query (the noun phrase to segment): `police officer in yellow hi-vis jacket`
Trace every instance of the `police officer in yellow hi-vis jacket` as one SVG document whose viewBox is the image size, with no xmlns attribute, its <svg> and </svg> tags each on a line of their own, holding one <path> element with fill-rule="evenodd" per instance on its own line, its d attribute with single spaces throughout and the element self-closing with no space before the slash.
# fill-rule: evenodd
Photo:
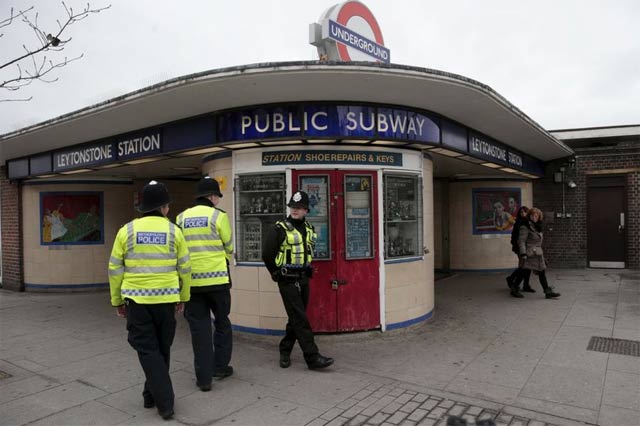
<svg viewBox="0 0 640 426">
<path fill-rule="evenodd" d="M 212 377 L 220 380 L 233 374 L 233 368 L 229 364 L 232 352 L 232 330 L 229 318 L 231 303 L 231 281 L 228 266 L 233 254 L 232 231 L 228 216 L 223 210 L 216 207 L 222 196 L 218 182 L 207 175 L 197 183 L 196 205 L 178 215 L 177 224 L 182 230 L 188 245 L 192 262 L 191 281 L 191 299 L 185 308 L 185 315 L 190 327 L 194 357 L 194 365 L 197 386 L 204 392 L 211 390 Z M 211 311 L 213 312 L 215 331 L 212 339 Z"/>
<path fill-rule="evenodd" d="M 277 221 L 274 227 L 270 229 L 262 249 L 262 258 L 274 281 L 278 283 L 279 290 L 288 318 L 285 335 L 279 345 L 280 357 L 279 364 L 281 368 L 287 368 L 291 365 L 290 355 L 297 340 L 301 348 L 308 368 L 314 370 L 323 369 L 333 364 L 334 359 L 320 355 L 306 312 L 310 295 L 309 280 L 313 272 L 311 265 L 313 254 L 313 249 L 317 235 L 312 225 L 304 219 L 309 210 L 309 198 L 307 192 L 299 191 L 294 193 L 287 205 L 290 209 L 290 214 L 286 219 Z"/>
<path fill-rule="evenodd" d="M 112 304 L 117 310 L 117 315 L 127 319 L 128 341 L 137 353 L 146 378 L 143 394 L 145 408 L 157 407 L 158 412 L 163 419 L 168 420 L 174 416 L 174 394 L 169 374 L 170 350 L 175 334 L 176 327 L 175 312 L 182 312 L 182 302 L 189 301 L 191 277 L 191 262 L 186 242 L 180 229 L 167 219 L 170 199 L 165 185 L 152 180 L 142 190 L 142 201 L 138 208 L 144 217 L 129 222 L 118 231 L 112 250 L 108 269 Z"/>
</svg>

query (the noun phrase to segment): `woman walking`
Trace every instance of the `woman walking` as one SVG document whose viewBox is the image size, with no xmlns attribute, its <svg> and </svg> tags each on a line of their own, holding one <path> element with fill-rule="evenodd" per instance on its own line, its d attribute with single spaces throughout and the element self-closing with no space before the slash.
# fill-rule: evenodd
<svg viewBox="0 0 640 426">
<path fill-rule="evenodd" d="M 547 299 L 560 297 L 560 293 L 554 292 L 552 288 L 548 284 L 545 272 L 546 270 L 546 263 L 544 257 L 542 248 L 543 238 L 543 215 L 542 211 L 534 207 L 529 210 L 528 219 L 520 226 L 519 233 L 518 242 L 522 268 L 531 270 L 538 276 L 545 295 Z"/>
<path fill-rule="evenodd" d="M 534 289 L 530 287 L 529 282 L 531 271 L 522 267 L 523 262 L 520 259 L 518 242 L 520 226 L 528 221 L 528 217 L 527 217 L 529 209 L 525 206 L 520 206 L 516 215 L 516 221 L 512 229 L 511 238 L 512 251 L 518 256 L 519 263 L 517 269 L 514 270 L 511 275 L 506 278 L 507 284 L 511 291 L 510 293 L 513 297 L 520 298 L 525 297 L 520 293 L 519 286 L 522 281 L 523 283 L 523 292 L 528 292 L 535 293 Z"/>
</svg>

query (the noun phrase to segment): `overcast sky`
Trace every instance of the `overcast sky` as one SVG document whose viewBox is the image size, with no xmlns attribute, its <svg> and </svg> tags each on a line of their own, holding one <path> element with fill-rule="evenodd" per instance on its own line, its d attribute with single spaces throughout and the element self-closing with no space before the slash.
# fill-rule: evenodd
<svg viewBox="0 0 640 426">
<path fill-rule="evenodd" d="M 393 63 L 429 68 L 460 74 L 490 86 L 546 129 L 640 124 L 640 0 L 446 0 L 365 0 L 366 4 L 378 20 Z M 49 84 L 38 82 L 11 94 L 0 89 L 0 99 L 34 96 L 30 102 L 0 102 L 0 134 L 19 129 L 167 79 L 196 72 L 251 63 L 318 59 L 315 48 L 308 44 L 308 24 L 317 21 L 324 10 L 338 2 L 334 0 L 202 0 L 198 1 L 138 0 L 90 0 L 92 8 L 112 4 L 110 9 L 73 25 L 66 35 L 74 37 L 62 54 L 72 58 L 84 52 L 84 58 L 54 72 L 59 81 Z M 48 32 L 55 32 L 55 19 L 63 19 L 65 14 L 61 4 L 54 0 L 0 0 L 0 20 L 8 16 L 11 5 L 18 10 L 36 4 L 40 26 Z M 17 22 L 0 30 L 0 65 L 20 55 L 21 44 L 36 46 L 37 40 L 24 24 Z M 0 70 L 0 79 L 5 80 L 13 76 L 14 68 Z M 81 10 L 87 1 L 68 0 L 67 4 Z"/>
</svg>

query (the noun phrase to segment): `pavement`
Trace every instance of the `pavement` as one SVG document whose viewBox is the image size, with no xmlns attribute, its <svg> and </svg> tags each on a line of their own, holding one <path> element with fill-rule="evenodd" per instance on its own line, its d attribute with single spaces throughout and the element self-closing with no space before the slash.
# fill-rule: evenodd
<svg viewBox="0 0 640 426">
<path fill-rule="evenodd" d="M 185 319 L 180 318 L 172 351 L 171 372 L 176 398 L 174 419 L 165 423 L 154 409 L 143 409 L 141 393 L 144 377 L 135 352 L 128 346 L 124 320 L 117 318 L 106 293 L 17 293 L 0 290 L 0 425 L 310 425 L 445 425 L 449 416 L 463 417 L 470 426 L 483 419 L 493 419 L 499 425 L 585 425 L 640 426 L 640 356 L 626 355 L 586 350 L 592 336 L 626 339 L 631 347 L 640 343 L 640 271 L 588 270 L 548 270 L 549 281 L 563 296 L 556 300 L 545 300 L 535 276 L 531 283 L 538 291 L 521 299 L 510 298 L 503 273 L 460 273 L 436 282 L 436 304 L 433 320 L 402 330 L 317 336 L 321 353 L 335 358 L 335 365 L 324 371 L 307 370 L 299 349 L 294 350 L 290 369 L 278 368 L 277 337 L 234 332 L 233 376 L 214 383 L 212 392 L 202 392 L 195 386 L 190 339 Z"/>
</svg>

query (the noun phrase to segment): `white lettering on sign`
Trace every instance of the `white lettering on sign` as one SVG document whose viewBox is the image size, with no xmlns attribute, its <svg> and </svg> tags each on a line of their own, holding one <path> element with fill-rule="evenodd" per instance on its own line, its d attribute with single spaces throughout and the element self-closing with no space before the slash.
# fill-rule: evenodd
<svg viewBox="0 0 640 426">
<path fill-rule="evenodd" d="M 389 50 L 379 44 L 369 40 L 362 36 L 353 32 L 348 28 L 330 20 L 330 24 L 329 29 L 331 38 L 341 41 L 350 46 L 357 47 L 362 51 L 372 56 L 385 62 L 389 62 Z"/>
<path fill-rule="evenodd" d="M 184 228 L 195 228 L 208 227 L 208 217 L 196 217 L 192 218 L 189 218 L 185 219 L 184 224 Z"/>
<path fill-rule="evenodd" d="M 471 150 L 475 152 L 483 154 L 487 156 L 507 162 L 507 150 L 500 147 L 486 142 L 480 139 L 473 137 L 471 140 Z"/>
<path fill-rule="evenodd" d="M 137 244 L 161 245 L 165 245 L 167 240 L 167 233 L 149 232 L 136 232 L 136 240 Z"/>
<path fill-rule="evenodd" d="M 263 156 L 263 164 L 275 163 L 279 163 L 283 162 L 292 163 L 300 162 L 302 155 L 301 153 L 278 153 L 274 154 L 264 153 Z"/>
<path fill-rule="evenodd" d="M 118 157 L 122 157 L 129 156 L 141 153 L 160 151 L 160 133 L 156 134 L 148 135 L 141 137 L 118 142 Z"/>
<path fill-rule="evenodd" d="M 378 113 L 377 118 L 378 124 L 377 128 L 378 132 L 386 132 L 390 130 L 394 133 L 413 134 L 413 135 L 422 136 L 425 122 L 425 118 L 417 117 L 412 117 L 405 115 L 399 115 Z M 366 118 L 364 113 L 349 112 L 346 117 L 348 123 L 346 128 L 351 131 L 358 129 L 369 131 L 373 130 L 375 124 L 374 120 L 375 114 L 370 112 Z"/>
<path fill-rule="evenodd" d="M 243 115 L 241 121 L 241 132 L 244 136 L 248 129 L 254 128 L 258 133 L 277 132 L 298 132 L 302 129 L 307 130 L 311 128 L 318 130 L 328 130 L 328 124 L 327 119 L 328 113 L 320 111 L 313 113 L 310 118 L 306 110 L 303 114 L 302 127 L 295 124 L 295 118 L 298 113 L 292 112 L 285 114 L 279 112 L 263 115 L 256 114 L 252 115 Z"/>
<path fill-rule="evenodd" d="M 56 169 L 64 168 L 82 165 L 112 159 L 112 144 L 102 145 L 104 146 L 93 147 L 71 152 L 56 154 Z"/>
<path fill-rule="evenodd" d="M 523 166 L 523 161 L 521 156 L 515 153 L 511 152 L 509 152 L 509 164 L 521 167 Z"/>
</svg>

